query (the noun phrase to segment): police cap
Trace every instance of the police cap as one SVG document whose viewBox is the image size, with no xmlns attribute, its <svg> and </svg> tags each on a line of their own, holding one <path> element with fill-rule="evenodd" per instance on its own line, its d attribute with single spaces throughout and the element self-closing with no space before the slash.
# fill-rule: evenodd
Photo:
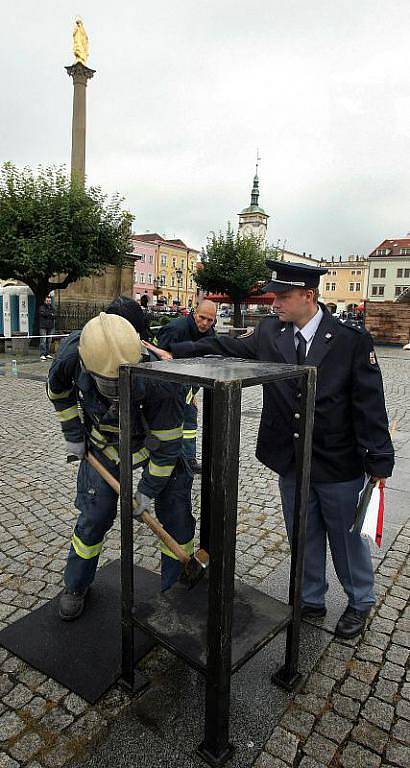
<svg viewBox="0 0 410 768">
<path fill-rule="evenodd" d="M 272 269 L 272 281 L 263 287 L 263 292 L 284 292 L 292 288 L 307 288 L 314 289 L 318 287 L 321 275 L 328 273 L 326 268 L 316 267 L 301 263 L 293 263 L 275 260 L 267 260 L 266 263 L 268 267 Z"/>
</svg>

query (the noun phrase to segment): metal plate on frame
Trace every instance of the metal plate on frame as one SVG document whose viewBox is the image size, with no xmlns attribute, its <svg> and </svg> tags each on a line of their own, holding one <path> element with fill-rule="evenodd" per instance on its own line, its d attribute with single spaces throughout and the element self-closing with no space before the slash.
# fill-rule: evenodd
<svg viewBox="0 0 410 768">
<path fill-rule="evenodd" d="M 190 590 L 179 584 L 174 585 L 171 589 L 163 593 L 159 592 L 159 576 L 140 567 L 135 567 L 135 581 L 134 620 L 139 627 L 151 635 L 172 652 L 186 660 L 190 666 L 204 673 L 206 672 L 207 651 L 207 641 L 208 581 L 206 577 L 195 587 Z M 238 669 L 261 648 L 289 624 L 291 617 L 291 607 L 241 582 L 236 579 L 233 615 L 232 640 L 232 673 Z"/>
</svg>

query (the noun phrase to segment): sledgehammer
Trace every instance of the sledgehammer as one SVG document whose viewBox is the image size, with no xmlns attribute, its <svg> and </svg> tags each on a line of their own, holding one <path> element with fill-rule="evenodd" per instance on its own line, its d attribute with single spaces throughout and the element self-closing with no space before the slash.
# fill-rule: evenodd
<svg viewBox="0 0 410 768">
<path fill-rule="evenodd" d="M 184 550 L 153 516 L 146 511 L 144 511 L 136 517 L 145 523 L 175 556 L 183 564 L 183 569 L 179 580 L 190 589 L 197 584 L 204 574 L 209 564 L 209 555 L 205 550 L 199 549 L 194 555 L 189 556 Z M 88 462 L 100 475 L 115 492 L 120 496 L 120 484 L 92 453 L 88 452 L 85 457 Z M 138 508 L 134 500 L 133 502 L 134 510 Z"/>
</svg>

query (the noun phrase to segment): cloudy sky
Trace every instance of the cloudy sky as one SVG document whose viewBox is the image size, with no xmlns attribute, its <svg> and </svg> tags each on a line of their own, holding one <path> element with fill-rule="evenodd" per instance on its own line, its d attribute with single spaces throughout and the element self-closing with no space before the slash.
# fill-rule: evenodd
<svg viewBox="0 0 410 768">
<path fill-rule="evenodd" d="M 135 232 L 153 230 L 187 240 L 193 247 L 202 247 L 210 230 L 224 228 L 249 201 L 257 147 L 260 152 L 260 202 L 269 215 L 269 242 L 287 239 L 287 248 L 320 256 L 370 252 L 382 239 L 406 234 L 410 229 L 410 0 L 252 0 L 157 0 L 150 2 L 91 0 L 36 0 L 18 0 L 3 6 L 1 50 L 2 92 L 0 131 L 1 160 L 10 160 L 19 166 L 70 162 L 72 84 L 63 67 L 72 63 L 72 31 L 75 15 L 81 14 L 90 40 L 89 66 L 97 71 L 88 88 L 87 182 L 100 185 L 108 192 L 120 191 L 135 218 Z"/>
</svg>

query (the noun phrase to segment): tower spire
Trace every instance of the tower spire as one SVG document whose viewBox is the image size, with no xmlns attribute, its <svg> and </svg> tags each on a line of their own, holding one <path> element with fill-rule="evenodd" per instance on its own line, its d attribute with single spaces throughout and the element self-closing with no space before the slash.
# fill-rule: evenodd
<svg viewBox="0 0 410 768">
<path fill-rule="evenodd" d="M 259 160 L 260 162 L 259 150 L 257 150 L 256 167 L 255 175 L 253 181 L 253 186 L 251 194 L 251 206 L 258 206 L 259 192 L 259 185 L 258 170 Z"/>
</svg>

